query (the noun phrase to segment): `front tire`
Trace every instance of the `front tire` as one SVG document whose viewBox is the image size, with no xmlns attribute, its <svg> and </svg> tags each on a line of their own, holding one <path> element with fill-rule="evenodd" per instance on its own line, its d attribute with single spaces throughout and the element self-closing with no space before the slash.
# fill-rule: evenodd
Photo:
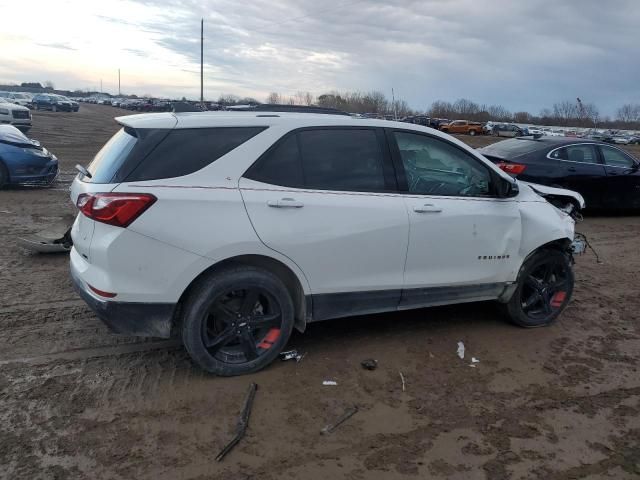
<svg viewBox="0 0 640 480">
<path fill-rule="evenodd" d="M 294 326 L 294 309 L 291 297 L 286 287 L 278 277 L 268 271 L 248 266 L 237 266 L 214 273 L 200 280 L 188 297 L 184 305 L 182 320 L 182 336 L 185 347 L 194 361 L 206 371 L 222 376 L 232 376 L 255 372 L 267 366 L 277 357 L 288 341 Z"/>
<path fill-rule="evenodd" d="M 512 322 L 523 327 L 536 327 L 548 325 L 558 317 L 570 302 L 574 285 L 574 277 L 569 256 L 557 250 L 540 250 L 534 254 L 523 264 L 518 279 L 518 284 L 516 290 L 509 301 L 505 306 L 507 314 Z"/>
</svg>

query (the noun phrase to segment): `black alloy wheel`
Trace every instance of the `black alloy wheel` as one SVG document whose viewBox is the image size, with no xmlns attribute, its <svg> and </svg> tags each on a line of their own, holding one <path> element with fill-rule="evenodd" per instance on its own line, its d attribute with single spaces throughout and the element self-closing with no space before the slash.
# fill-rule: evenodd
<svg viewBox="0 0 640 480">
<path fill-rule="evenodd" d="M 282 324 L 282 315 L 277 301 L 269 292 L 260 288 L 255 287 L 245 289 L 226 292 L 216 298 L 207 313 L 207 319 L 202 324 L 202 341 L 209 354 L 221 361 L 227 363 L 244 363 L 252 361 L 265 354 L 273 346 L 280 336 Z"/>
<path fill-rule="evenodd" d="M 516 290 L 505 306 L 506 312 L 511 320 L 518 325 L 525 327 L 536 327 L 551 324 L 569 304 L 573 292 L 574 280 L 571 258 L 568 253 L 553 249 L 544 249 L 535 253 L 523 264 L 518 279 Z"/>
<path fill-rule="evenodd" d="M 544 320 L 556 310 L 562 306 L 567 296 L 570 276 L 565 263 L 554 257 L 547 262 L 540 265 L 525 278 L 520 297 L 523 312 L 530 318 L 535 321 Z"/>
<path fill-rule="evenodd" d="M 187 350 L 194 361 L 206 371 L 223 376 L 239 375 L 258 371 L 271 363 L 285 346 L 293 330 L 294 318 L 294 305 L 289 291 L 280 278 L 270 271 L 247 265 L 237 265 L 213 272 L 200 279 L 191 287 L 182 309 L 182 339 Z"/>
</svg>

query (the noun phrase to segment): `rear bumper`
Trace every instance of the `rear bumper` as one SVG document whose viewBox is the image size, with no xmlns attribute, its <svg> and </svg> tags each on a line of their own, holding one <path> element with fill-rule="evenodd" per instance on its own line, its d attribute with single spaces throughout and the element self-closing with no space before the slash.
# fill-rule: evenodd
<svg viewBox="0 0 640 480">
<path fill-rule="evenodd" d="M 70 271 L 74 287 L 80 296 L 104 323 L 115 333 L 136 336 L 170 338 L 172 319 L 176 305 L 168 303 L 141 303 L 108 301 L 100 299 L 92 293 L 87 285 L 81 278 L 72 261 Z"/>
</svg>

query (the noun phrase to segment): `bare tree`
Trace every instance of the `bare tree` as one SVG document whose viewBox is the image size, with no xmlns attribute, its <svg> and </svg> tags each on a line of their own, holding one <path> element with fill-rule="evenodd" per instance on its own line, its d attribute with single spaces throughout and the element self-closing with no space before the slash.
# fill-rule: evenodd
<svg viewBox="0 0 640 480">
<path fill-rule="evenodd" d="M 532 123 L 532 116 L 529 112 L 523 111 L 519 111 L 521 112 L 516 112 L 513 114 L 513 118 L 514 122 L 519 123 Z"/>
<path fill-rule="evenodd" d="M 276 92 L 272 92 L 267 96 L 266 100 L 266 104 L 281 104 L 282 102 L 282 98 L 280 94 Z"/>
<path fill-rule="evenodd" d="M 566 100 L 561 102 L 553 104 L 553 115 L 556 121 L 558 121 L 563 125 L 569 125 L 571 122 L 571 120 L 578 118 L 578 108 L 576 104 L 571 101 Z"/>
<path fill-rule="evenodd" d="M 616 119 L 622 122 L 628 123 L 632 122 L 636 122 L 640 121 L 640 105 L 636 104 L 625 104 L 617 110 L 616 115 Z"/>
</svg>

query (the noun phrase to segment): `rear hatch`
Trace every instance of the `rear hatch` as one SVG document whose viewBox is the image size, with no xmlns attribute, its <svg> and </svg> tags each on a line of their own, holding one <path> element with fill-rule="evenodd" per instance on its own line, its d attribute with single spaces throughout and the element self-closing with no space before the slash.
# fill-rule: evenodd
<svg viewBox="0 0 640 480">
<path fill-rule="evenodd" d="M 71 201 L 78 207 L 78 200 L 81 196 L 99 193 L 108 193 L 113 191 L 135 168 L 141 161 L 168 133 L 175 124 L 175 117 L 168 115 L 171 120 L 167 128 L 134 128 L 124 123 L 129 123 L 127 117 L 121 117 L 117 119 L 123 126 L 103 147 L 96 155 L 90 164 L 85 168 L 79 165 L 76 167 L 79 171 L 71 186 Z M 79 212 L 71 232 L 75 249 L 87 261 L 91 262 L 91 246 L 95 228 L 95 222 Z M 132 123 L 136 123 L 135 117 L 131 117 Z"/>
</svg>

